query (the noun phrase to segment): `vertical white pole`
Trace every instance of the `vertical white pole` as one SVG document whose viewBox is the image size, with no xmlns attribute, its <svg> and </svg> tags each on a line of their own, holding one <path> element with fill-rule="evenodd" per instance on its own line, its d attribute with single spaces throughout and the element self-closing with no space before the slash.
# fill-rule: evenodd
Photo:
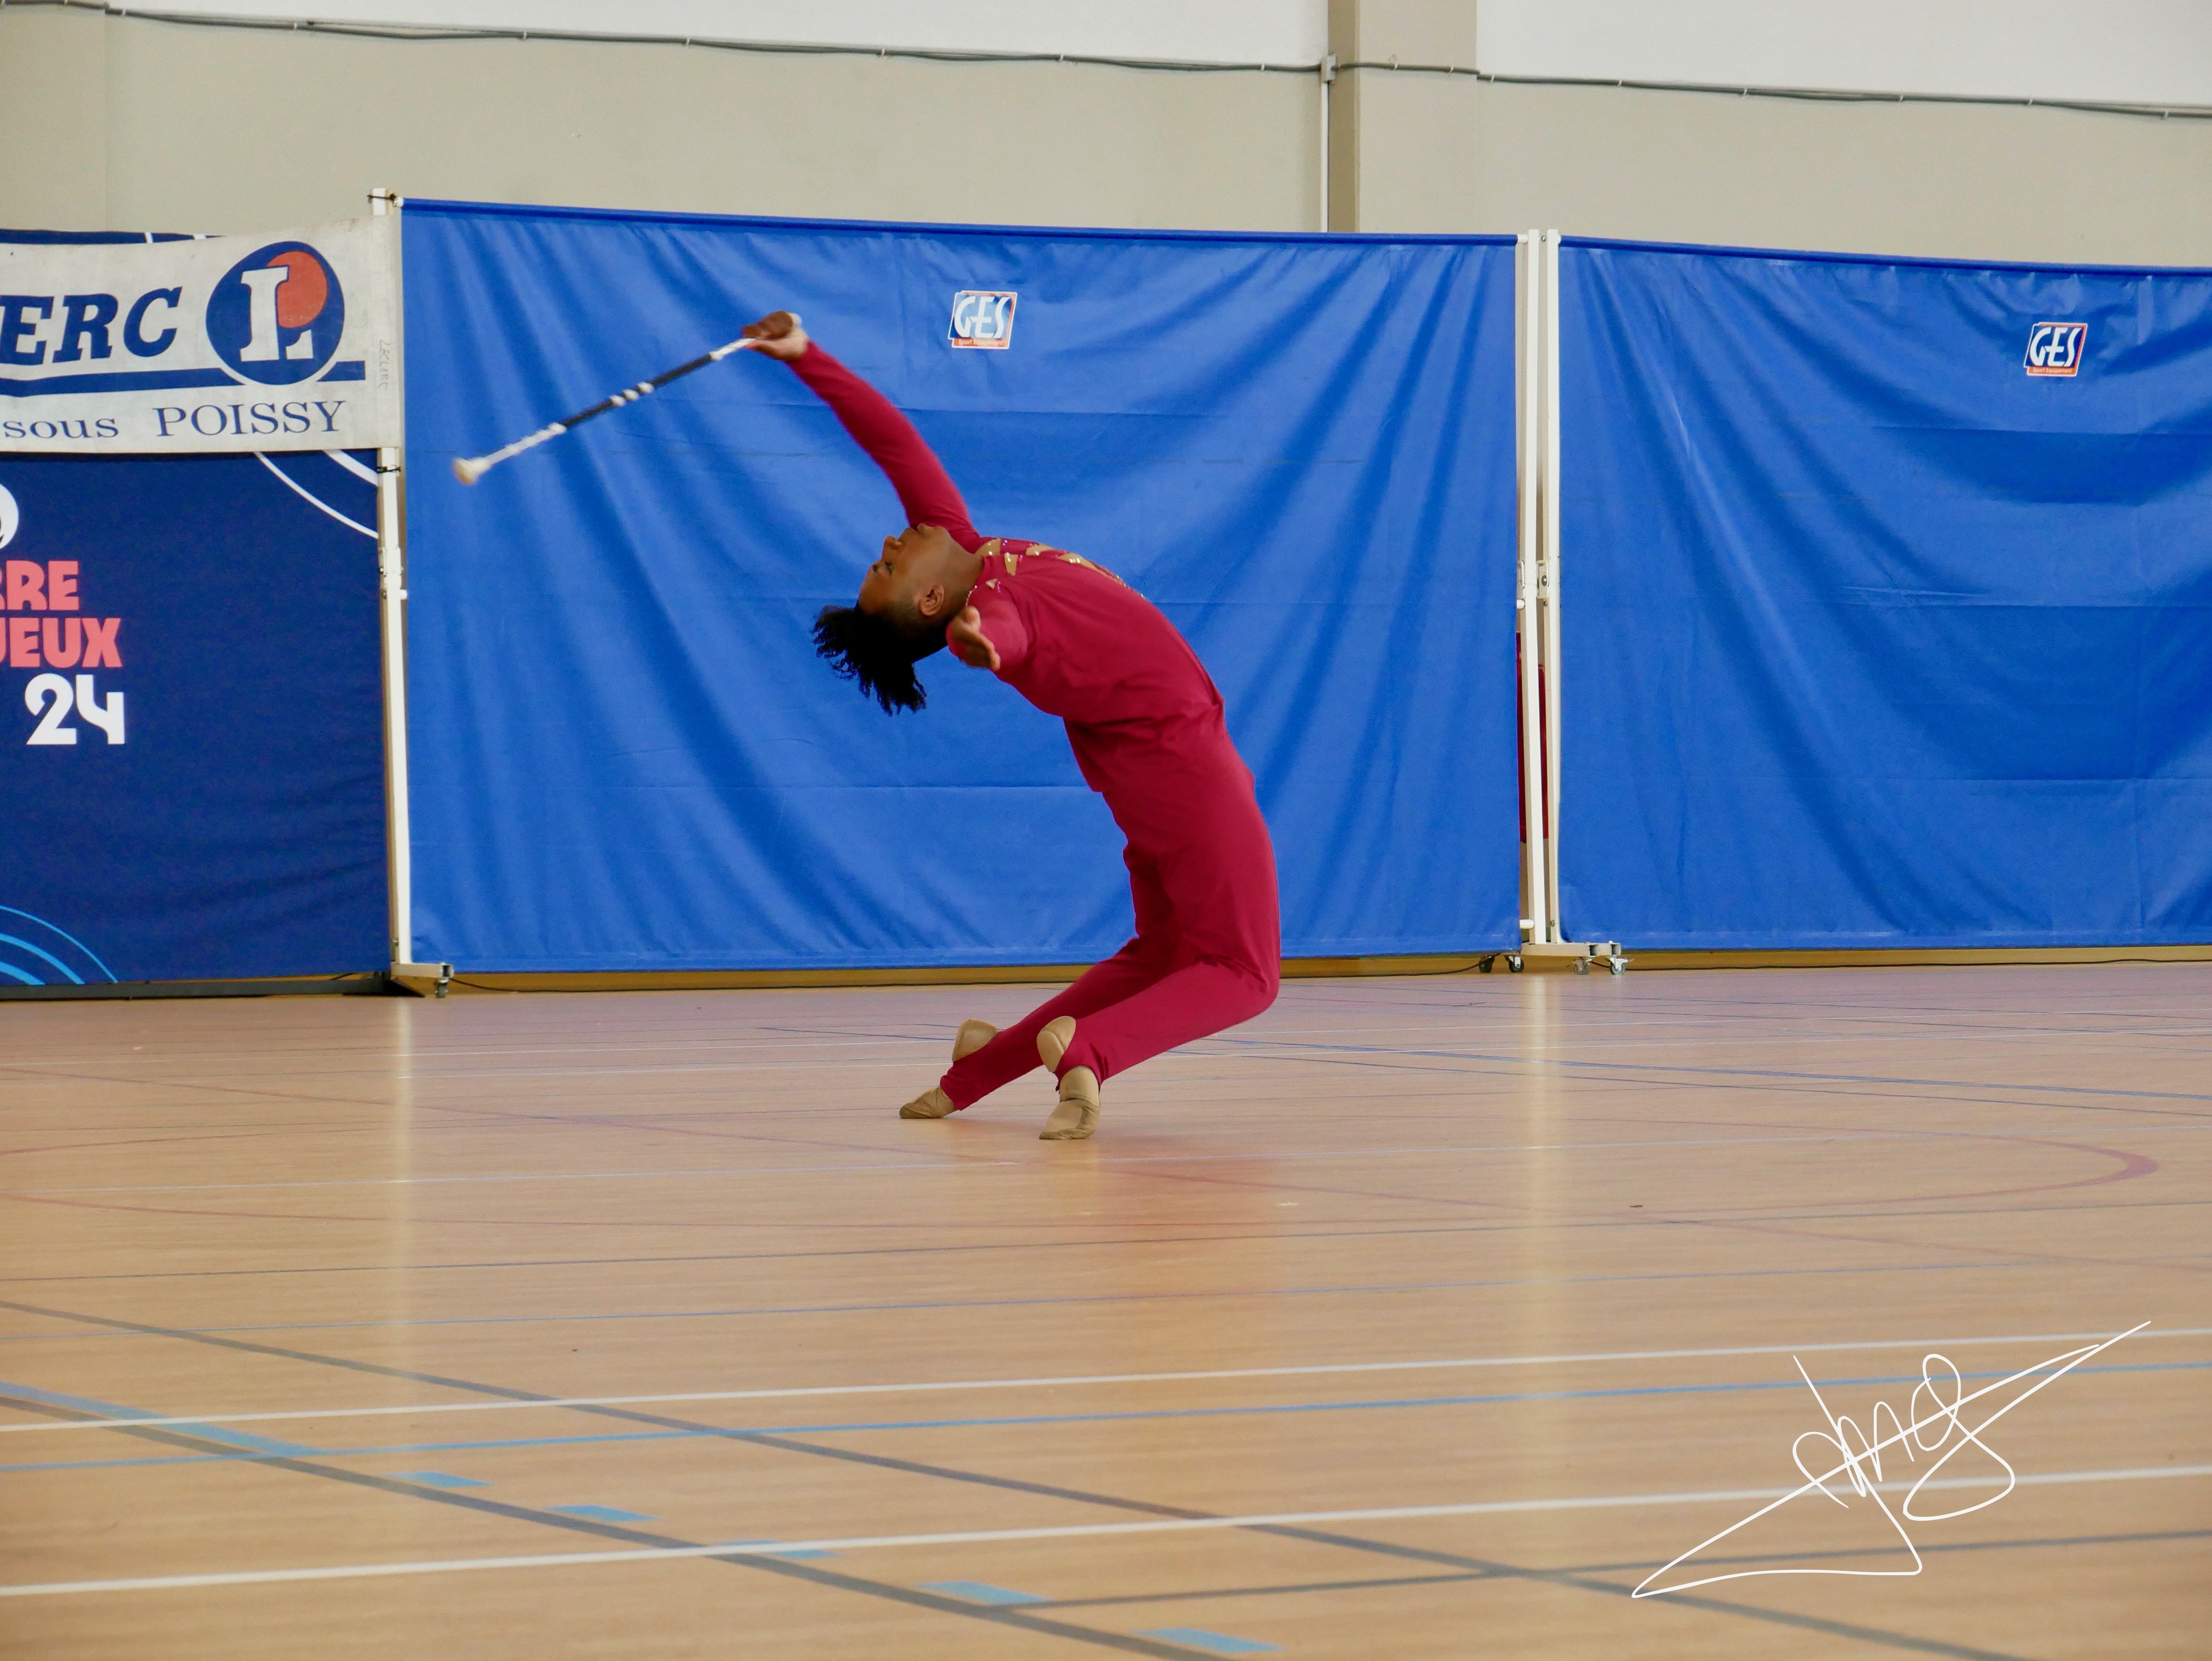
<svg viewBox="0 0 2212 1661">
<path fill-rule="evenodd" d="M 411 834 L 409 791 L 405 648 L 404 447 L 380 447 L 377 453 L 377 520 L 386 764 L 387 841 L 391 956 L 394 964 L 415 960 L 411 910 Z M 401 199 L 392 192 L 381 188 L 370 192 L 371 213 L 377 217 L 397 213 Z M 389 279 L 394 284 L 394 311 L 403 318 L 399 263 L 395 255 Z M 398 353 L 404 399 L 404 349 Z"/>
<path fill-rule="evenodd" d="M 1549 829 L 1546 849 L 1545 887 L 1552 941 L 1565 940 L 1559 906 L 1563 669 L 1560 635 L 1561 575 L 1560 501 L 1559 231 L 1551 228 L 1541 234 L 1543 337 L 1540 359 L 1544 380 L 1541 495 L 1543 522 L 1540 540 L 1544 566 L 1539 582 L 1542 599 L 1542 647 L 1546 698 L 1544 776 L 1546 813 Z"/>
<path fill-rule="evenodd" d="M 1522 811 L 1524 822 L 1521 926 L 1530 941 L 1551 939 L 1544 827 L 1546 806 L 1544 747 L 1540 719 L 1540 502 L 1542 372 L 1541 344 L 1540 244 L 1538 232 L 1529 231 L 1516 237 L 1517 318 L 1516 383 L 1518 518 L 1516 575 L 1518 684 Z"/>
<path fill-rule="evenodd" d="M 1332 90 L 1337 64 L 1334 55 L 1325 51 L 1319 65 L 1320 110 L 1319 230 L 1324 234 L 1330 229 L 1330 159 Z"/>
</svg>

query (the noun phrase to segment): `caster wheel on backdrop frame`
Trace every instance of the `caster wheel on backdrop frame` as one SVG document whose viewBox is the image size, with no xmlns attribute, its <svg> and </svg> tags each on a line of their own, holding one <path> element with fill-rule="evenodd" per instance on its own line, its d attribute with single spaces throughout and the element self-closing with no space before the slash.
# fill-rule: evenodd
<svg viewBox="0 0 2212 1661">
<path fill-rule="evenodd" d="M 1512 972 L 1522 972 L 1528 960 L 1553 961 L 1566 964 L 1577 977 L 1587 977 L 1597 964 L 1602 963 L 1612 976 L 1621 976 L 1631 959 L 1617 941 L 1605 940 L 1579 942 L 1532 940 L 1524 942 L 1519 950 L 1484 956 L 1505 955 Z"/>
<path fill-rule="evenodd" d="M 1492 972 L 1497 954 L 1486 954 L 1479 958 L 1477 965 L 1478 972 L 1487 975 Z"/>
</svg>

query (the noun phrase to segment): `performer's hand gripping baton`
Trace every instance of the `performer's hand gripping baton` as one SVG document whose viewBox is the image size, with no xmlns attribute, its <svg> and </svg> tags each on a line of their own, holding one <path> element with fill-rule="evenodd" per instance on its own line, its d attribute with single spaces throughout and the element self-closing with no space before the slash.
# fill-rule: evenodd
<svg viewBox="0 0 2212 1661">
<path fill-rule="evenodd" d="M 641 399 L 668 383 L 717 362 L 738 351 L 762 344 L 758 339 L 740 338 L 659 374 L 616 392 L 589 407 L 550 423 L 542 429 L 479 458 L 456 458 L 452 464 L 454 475 L 464 484 L 471 485 L 492 468 L 571 429 L 580 423 Z"/>
</svg>

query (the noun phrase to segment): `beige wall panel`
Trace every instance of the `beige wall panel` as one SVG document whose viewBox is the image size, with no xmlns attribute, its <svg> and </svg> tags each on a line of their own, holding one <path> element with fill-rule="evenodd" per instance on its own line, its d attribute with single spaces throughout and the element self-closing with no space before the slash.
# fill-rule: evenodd
<svg viewBox="0 0 2212 1661">
<path fill-rule="evenodd" d="M 1341 47 L 1333 47 L 1343 58 L 1412 64 L 1475 66 L 1477 0 L 1340 0 L 1338 4 L 1358 10 L 1357 54 L 1346 54 Z"/>
<path fill-rule="evenodd" d="M 96 14 L 43 9 L 0 11 L 0 225 L 15 228 L 106 228 L 105 24 Z"/>
<path fill-rule="evenodd" d="M 1921 103 L 1843 103 L 1638 90 L 1480 83 L 1468 77 L 1361 71 L 1357 228 L 1381 231 L 1513 230 L 1541 224 L 1582 234 L 1959 258 L 2212 265 L 2212 120 L 2168 120 L 2025 107 Z"/>
<path fill-rule="evenodd" d="M 1318 85 L 1311 76 L 1245 73 L 1190 74 L 1056 64 L 945 64 L 842 56 L 750 54 L 672 46 L 528 41 L 399 42 L 114 21 L 105 23 L 108 90 L 105 216 L 110 225 L 230 232 L 360 213 L 366 189 L 382 183 L 416 196 L 792 216 L 1222 228 L 1311 229 L 1318 210 Z M 85 189 L 40 197 L 34 219 L 51 224 L 97 217 L 100 198 Z M 0 219 L 23 216 L 11 185 L 0 184 Z"/>
</svg>

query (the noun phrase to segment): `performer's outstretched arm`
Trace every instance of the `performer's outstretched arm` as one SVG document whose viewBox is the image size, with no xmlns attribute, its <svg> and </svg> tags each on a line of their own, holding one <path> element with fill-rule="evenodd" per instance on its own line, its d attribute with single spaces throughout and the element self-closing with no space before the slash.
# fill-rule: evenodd
<svg viewBox="0 0 2212 1661">
<path fill-rule="evenodd" d="M 910 421 L 878 391 L 808 338 L 792 313 L 780 312 L 745 330 L 747 336 L 769 343 L 761 349 L 789 362 L 800 379 L 827 403 L 842 424 L 888 477 L 900 497 L 909 524 L 935 526 L 945 530 L 960 546 L 972 552 L 984 539 L 975 532 L 959 490 Z"/>
</svg>

